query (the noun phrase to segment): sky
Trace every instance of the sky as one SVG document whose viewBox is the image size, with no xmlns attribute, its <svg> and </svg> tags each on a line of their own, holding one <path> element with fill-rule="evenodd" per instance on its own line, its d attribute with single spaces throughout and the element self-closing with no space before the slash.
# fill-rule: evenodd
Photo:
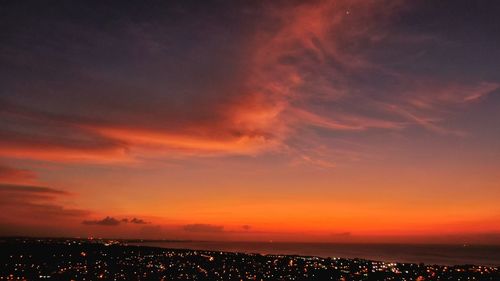
<svg viewBox="0 0 500 281">
<path fill-rule="evenodd" d="M 500 36 L 499 1 L 412 1 L 338 0 L 334 1 L 96 1 L 1 1 L 0 9 L 0 235 L 58 236 L 239 241 L 474 243 L 500 244 Z"/>
</svg>

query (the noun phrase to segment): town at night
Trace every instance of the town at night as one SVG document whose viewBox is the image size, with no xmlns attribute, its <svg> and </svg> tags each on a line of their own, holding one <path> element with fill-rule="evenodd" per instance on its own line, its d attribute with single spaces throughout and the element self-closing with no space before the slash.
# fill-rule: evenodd
<svg viewBox="0 0 500 281">
<path fill-rule="evenodd" d="M 138 246 L 128 246 L 126 242 L 106 239 L 86 239 L 11 238 L 0 241 L 0 280 L 153 280 L 419 280 L 500 280 L 500 267 L 464 265 L 449 266 L 375 261 L 361 259 L 329 258 L 289 255 L 269 255 L 178 249 L 167 249 Z"/>
</svg>

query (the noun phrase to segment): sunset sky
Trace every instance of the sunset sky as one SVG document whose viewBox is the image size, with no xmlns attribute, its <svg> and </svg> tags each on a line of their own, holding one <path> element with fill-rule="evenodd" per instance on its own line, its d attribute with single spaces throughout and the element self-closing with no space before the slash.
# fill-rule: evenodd
<svg viewBox="0 0 500 281">
<path fill-rule="evenodd" d="M 0 235 L 60 236 L 264 241 L 500 243 L 500 6 L 498 1 L 404 1 L 342 0 L 334 1 L 1 1 L 0 13 Z"/>
</svg>

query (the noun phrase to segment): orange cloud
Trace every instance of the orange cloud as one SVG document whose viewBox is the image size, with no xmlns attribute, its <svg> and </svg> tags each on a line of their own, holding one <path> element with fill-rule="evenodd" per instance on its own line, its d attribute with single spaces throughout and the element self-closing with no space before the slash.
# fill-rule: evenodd
<svg viewBox="0 0 500 281">
<path fill-rule="evenodd" d="M 317 155 L 306 155 L 303 149 L 290 144 L 292 138 L 314 138 L 301 128 L 316 127 L 334 131 L 361 132 L 369 130 L 402 130 L 415 124 L 441 134 L 454 133 L 463 134 L 459 131 L 442 127 L 439 123 L 444 118 L 439 111 L 454 103 L 465 103 L 480 99 L 498 88 L 498 84 L 489 82 L 467 85 L 443 86 L 441 82 L 435 82 L 433 87 L 423 87 L 420 78 L 395 71 L 370 57 L 369 47 L 378 48 L 386 41 L 416 44 L 426 40 L 424 36 L 416 36 L 415 40 L 406 36 L 388 34 L 386 29 L 393 16 L 409 6 L 399 1 L 323 1 L 304 3 L 268 3 L 264 5 L 262 22 L 241 48 L 238 59 L 243 61 L 233 80 L 213 89 L 196 89 L 199 93 L 186 96 L 179 106 L 169 99 L 165 106 L 147 102 L 134 104 L 126 99 L 111 99 L 115 96 L 104 92 L 114 85 L 103 84 L 102 89 L 105 102 L 109 103 L 109 111 L 95 100 L 83 98 L 81 102 L 85 107 L 81 112 L 65 112 L 64 108 L 57 108 L 53 111 L 39 110 L 2 101 L 3 116 L 11 123 L 18 124 L 17 129 L 0 130 L 0 157 L 66 162 L 117 163 L 132 163 L 148 157 L 167 157 L 254 155 L 270 152 L 290 154 L 292 158 L 322 165 L 334 162 L 330 159 L 315 159 Z M 366 80 L 368 85 L 376 84 L 372 75 L 394 80 L 397 86 L 383 85 L 384 96 L 380 98 L 356 82 Z M 391 106 L 379 106 L 385 96 Z"/>
</svg>

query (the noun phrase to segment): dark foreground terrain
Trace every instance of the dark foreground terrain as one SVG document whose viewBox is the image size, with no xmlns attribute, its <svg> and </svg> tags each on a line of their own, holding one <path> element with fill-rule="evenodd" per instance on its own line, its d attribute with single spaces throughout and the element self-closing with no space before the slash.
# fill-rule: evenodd
<svg viewBox="0 0 500 281">
<path fill-rule="evenodd" d="M 295 256 L 247 254 L 222 252 L 187 250 L 175 250 L 159 248 L 128 246 L 116 241 L 104 240 L 10 238 L 0 240 L 0 280 L 158 280 L 500 280 L 500 272 L 498 267 L 491 267 L 467 265 L 457 266 L 442 266 L 404 263 L 390 263 L 357 259 L 326 258 Z"/>
</svg>

